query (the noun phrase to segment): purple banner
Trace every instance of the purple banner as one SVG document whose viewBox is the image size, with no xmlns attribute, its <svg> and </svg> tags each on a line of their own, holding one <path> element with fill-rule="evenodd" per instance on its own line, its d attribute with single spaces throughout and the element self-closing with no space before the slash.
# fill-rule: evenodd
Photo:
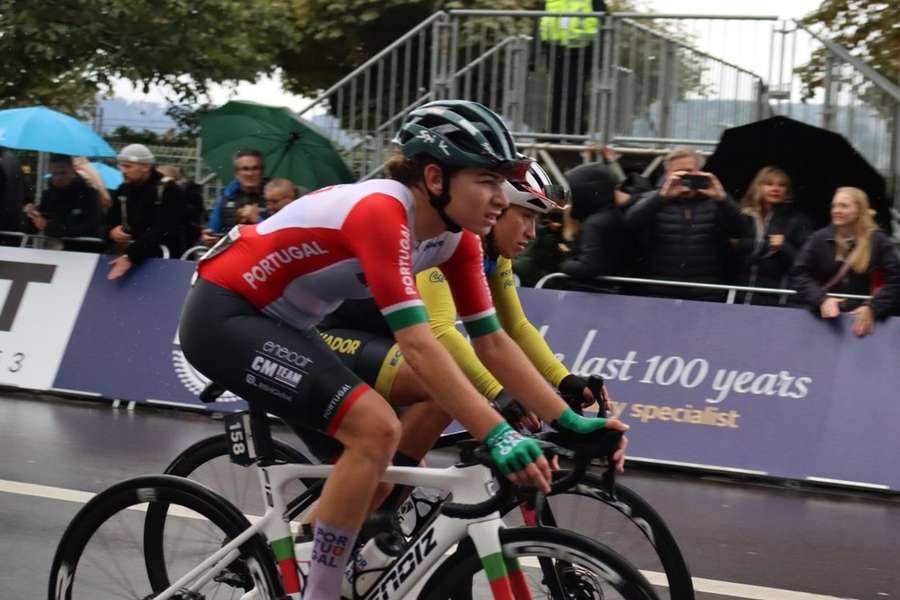
<svg viewBox="0 0 900 600">
<path fill-rule="evenodd" d="M 246 404 L 229 393 L 213 404 L 205 405 L 196 397 L 208 381 L 186 362 L 178 344 L 177 331 L 182 305 L 188 291 L 196 263 L 183 261 L 151 259 L 121 280 L 111 281 L 106 280 L 108 256 L 100 258 L 57 376 L 55 387 L 97 393 L 109 398 L 194 407 L 208 407 L 213 410 L 227 412 L 246 409 Z"/>
<path fill-rule="evenodd" d="M 802 310 L 528 289 L 520 290 L 530 320 L 545 331 L 547 341 L 571 370 L 581 375 L 599 374 L 607 379 L 617 414 L 632 426 L 630 455 L 655 460 L 722 467 L 784 477 L 833 479 L 900 489 L 900 443 L 896 431 L 900 410 L 896 397 L 900 376 L 896 367 L 900 349 L 900 321 L 894 318 L 877 325 L 874 334 L 860 340 L 850 333 L 848 316 L 827 323 Z"/>
<path fill-rule="evenodd" d="M 860 339 L 850 334 L 848 316 L 827 323 L 802 310 L 528 289 L 519 290 L 528 315 L 569 368 L 579 374 L 598 373 L 607 379 L 617 415 L 632 426 L 630 455 L 637 458 L 800 479 L 838 480 L 900 491 L 900 442 L 895 430 L 900 419 L 896 390 L 900 388 L 900 319 L 879 323 L 871 336 Z M 106 257 L 100 257 L 53 384 L 57 388 L 92 392 L 111 398 L 203 408 L 197 397 L 207 381 L 183 359 L 176 335 L 181 308 L 195 263 L 151 260 L 123 281 L 106 281 Z M 210 407 L 219 411 L 242 410 L 246 403 L 230 396 Z"/>
</svg>

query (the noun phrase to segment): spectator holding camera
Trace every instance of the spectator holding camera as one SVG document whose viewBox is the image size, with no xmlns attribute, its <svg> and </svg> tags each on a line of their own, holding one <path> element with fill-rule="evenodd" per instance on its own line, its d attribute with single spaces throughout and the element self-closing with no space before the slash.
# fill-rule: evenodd
<svg viewBox="0 0 900 600">
<path fill-rule="evenodd" d="M 624 215 L 627 227 L 643 237 L 647 263 L 644 275 L 651 278 L 701 283 L 722 283 L 725 279 L 728 239 L 740 237 L 743 225 L 743 218 L 737 205 L 727 194 L 716 176 L 711 173 L 700 171 L 700 157 L 693 149 L 680 147 L 672 150 L 665 158 L 665 178 L 660 189 L 643 195 Z M 700 289 L 660 286 L 651 292 L 659 296 L 721 301 L 724 297 L 723 293 Z"/>
<path fill-rule="evenodd" d="M 207 226 L 201 233 L 201 243 L 207 246 L 212 246 L 229 230 L 236 224 L 254 224 L 266 217 L 265 208 L 264 187 L 267 181 L 264 175 L 264 158 L 259 150 L 251 149 L 238 151 L 234 156 L 234 179 L 225 188 L 222 194 L 214 203 Z"/>
<path fill-rule="evenodd" d="M 794 206 L 791 180 L 782 169 L 767 165 L 756 174 L 742 201 L 742 212 L 745 216 L 744 234 L 738 242 L 741 259 L 741 274 L 739 283 L 751 287 L 784 288 L 789 286 L 789 273 L 798 252 L 813 231 L 812 221 Z M 750 292 L 745 297 L 744 302 L 749 304 L 775 305 L 783 302 L 778 296 Z"/>
<path fill-rule="evenodd" d="M 799 299 L 825 319 L 835 319 L 843 312 L 848 312 L 853 318 L 852 332 L 861 337 L 873 332 L 875 321 L 889 315 L 894 304 L 900 296 L 900 266 L 893 241 L 876 225 L 866 192 L 854 187 L 840 187 L 832 199 L 830 225 L 813 233 L 801 250 L 791 271 L 792 282 L 798 293 Z M 843 299 L 827 296 L 831 294 L 873 295 L 869 300 Z"/>
<path fill-rule="evenodd" d="M 77 237 L 98 237 L 101 233 L 101 205 L 97 191 L 75 172 L 72 156 L 52 154 L 49 161 L 50 183 L 41 196 L 38 207 L 30 203 L 24 206 L 24 211 L 29 220 L 26 224 L 26 232 L 32 233 L 38 232 L 52 238 Z M 59 247 L 70 249 L 67 247 L 59 243 Z"/>
<path fill-rule="evenodd" d="M 621 207 L 628 203 L 630 196 L 617 188 L 618 179 L 607 166 L 599 163 L 589 163 L 570 170 L 564 174 L 571 188 L 572 200 L 569 216 L 580 224 L 569 255 L 561 264 L 561 271 L 573 278 L 582 281 L 590 280 L 602 275 L 611 275 L 619 272 L 623 258 L 625 231 L 624 220 Z"/>
</svg>

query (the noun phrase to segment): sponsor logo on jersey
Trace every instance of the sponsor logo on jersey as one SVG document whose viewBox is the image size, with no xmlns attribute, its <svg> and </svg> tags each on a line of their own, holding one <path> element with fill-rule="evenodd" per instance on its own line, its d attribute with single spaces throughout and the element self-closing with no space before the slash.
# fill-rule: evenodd
<svg viewBox="0 0 900 600">
<path fill-rule="evenodd" d="M 330 420 L 333 414 L 344 398 L 352 389 L 349 384 L 343 384 L 334 395 L 327 406 L 323 416 L 326 420 Z"/>
<path fill-rule="evenodd" d="M 401 233 L 398 258 L 399 270 L 404 293 L 409 296 L 417 297 L 418 295 L 415 285 L 415 279 L 412 267 L 412 248 L 410 231 L 406 225 L 401 225 Z"/>
<path fill-rule="evenodd" d="M 261 374 L 277 382 L 295 389 L 302 379 L 302 374 L 271 360 L 257 354 L 251 362 L 251 370 Z"/>
<path fill-rule="evenodd" d="M 313 256 L 328 255 L 329 251 L 322 248 L 318 242 L 314 241 L 291 246 L 271 252 L 242 274 L 242 278 L 252 289 L 257 290 L 257 283 L 265 283 L 269 278 L 285 266 L 295 261 L 304 259 Z"/>
<path fill-rule="evenodd" d="M 361 341 L 357 339 L 340 337 L 325 333 L 319 333 L 325 343 L 334 351 L 344 354 L 355 355 L 361 345 Z"/>
</svg>

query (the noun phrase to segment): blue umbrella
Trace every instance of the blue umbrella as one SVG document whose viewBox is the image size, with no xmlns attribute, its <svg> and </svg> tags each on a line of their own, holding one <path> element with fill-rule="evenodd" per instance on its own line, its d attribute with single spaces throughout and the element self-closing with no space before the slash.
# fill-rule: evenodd
<svg viewBox="0 0 900 600">
<path fill-rule="evenodd" d="M 116 190 L 123 181 L 123 174 L 117 169 L 100 162 L 91 162 L 90 164 L 98 171 L 104 183 L 104 187 L 110 190 Z"/>
<path fill-rule="evenodd" d="M 91 156 L 105 156 L 112 157 L 116 155 L 112 147 L 88 126 L 72 117 L 42 106 L 10 109 L 0 111 L 0 146 L 22 150 L 30 150 L 70 155 Z"/>
</svg>

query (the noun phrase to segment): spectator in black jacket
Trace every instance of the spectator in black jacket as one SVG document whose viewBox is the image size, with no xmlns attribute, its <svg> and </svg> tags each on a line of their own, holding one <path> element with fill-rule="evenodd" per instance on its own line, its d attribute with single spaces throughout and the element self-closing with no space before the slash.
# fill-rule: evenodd
<svg viewBox="0 0 900 600">
<path fill-rule="evenodd" d="M 633 231 L 643 236 L 647 263 L 644 275 L 651 278 L 701 283 L 723 283 L 726 278 L 726 255 L 729 239 L 740 237 L 743 219 L 736 203 L 727 195 L 718 179 L 711 173 L 700 171 L 700 156 L 691 148 L 675 148 L 665 159 L 666 175 L 660 190 L 644 194 L 625 214 L 626 225 Z M 725 294 L 701 289 L 659 286 L 647 291 L 660 296 L 710 300 L 722 300 Z"/>
<path fill-rule="evenodd" d="M 101 233 L 101 208 L 98 192 L 75 172 L 72 156 L 54 154 L 50 156 L 49 169 L 51 175 L 50 184 L 43 192 L 37 207 L 29 203 L 23 208 L 30 221 L 26 225 L 26 232 L 31 233 L 39 232 L 51 238 L 78 237 L 99 237 Z"/>
<path fill-rule="evenodd" d="M 789 273 L 798 252 L 813 231 L 812 221 L 794 206 L 791 180 L 784 171 L 774 166 L 768 166 L 761 169 L 755 176 L 742 201 L 745 224 L 744 234 L 738 244 L 742 261 L 742 268 L 739 283 L 750 287 L 785 288 L 789 286 Z M 744 299 L 745 303 L 769 305 L 783 304 L 782 298 L 776 295 L 757 293 L 747 293 Z"/>
<path fill-rule="evenodd" d="M 161 245 L 165 245 L 172 256 L 179 256 L 182 244 L 181 217 L 183 213 L 183 194 L 179 186 L 156 170 L 154 156 L 147 147 L 140 144 L 131 144 L 122 149 L 117 158 L 124 180 L 114 195 L 112 207 L 107 215 L 107 235 L 124 253 L 111 262 L 108 279 L 117 279 L 148 258 L 162 256 Z"/>
<path fill-rule="evenodd" d="M 617 189 L 617 179 L 609 168 L 599 163 L 591 163 L 576 167 L 565 173 L 572 195 L 570 217 L 580 223 L 577 234 L 572 245 L 572 252 L 561 264 L 561 271 L 573 278 L 581 281 L 590 280 L 602 275 L 611 275 L 619 272 L 623 257 L 625 230 L 624 221 L 620 207 L 628 202 L 630 196 Z"/>
<path fill-rule="evenodd" d="M 792 270 L 792 282 L 803 302 L 826 319 L 836 318 L 843 312 L 848 312 L 854 317 L 853 334 L 862 337 L 873 331 L 875 320 L 888 316 L 894 304 L 900 296 L 900 265 L 893 242 L 875 223 L 866 193 L 858 188 L 842 187 L 837 190 L 832 201 L 832 224 L 815 232 L 801 250 Z M 874 295 L 866 301 L 828 297 L 828 293 L 862 295 Z"/>
</svg>

